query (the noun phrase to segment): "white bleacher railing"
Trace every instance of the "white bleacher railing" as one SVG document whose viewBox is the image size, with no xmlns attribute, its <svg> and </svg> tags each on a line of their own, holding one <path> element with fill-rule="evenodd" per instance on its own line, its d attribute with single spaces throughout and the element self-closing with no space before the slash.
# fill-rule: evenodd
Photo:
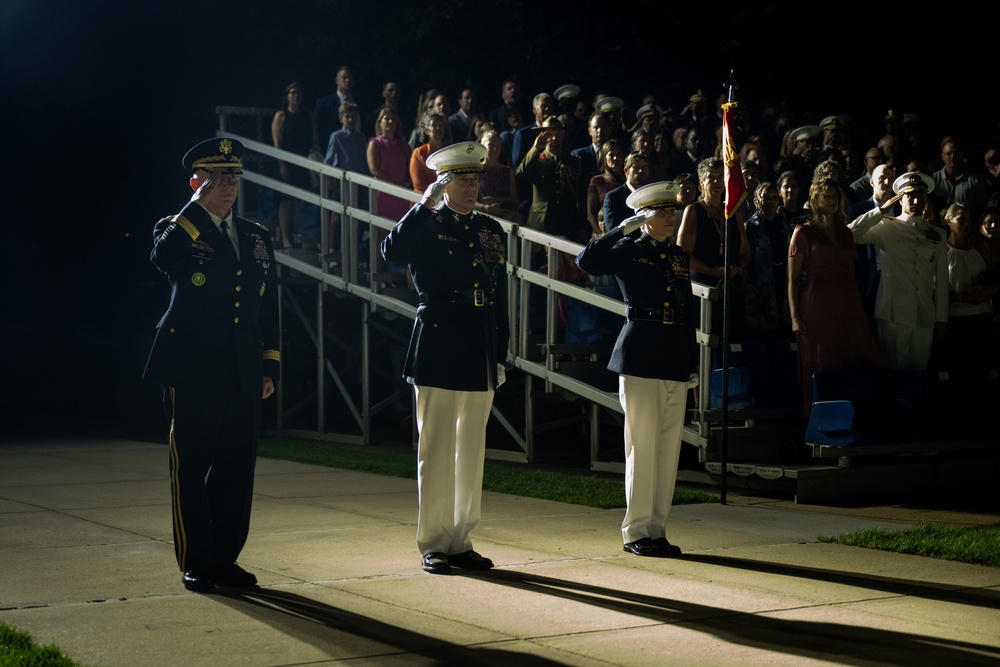
<svg viewBox="0 0 1000 667">
<path fill-rule="evenodd" d="M 240 140 L 247 150 L 238 206 L 242 216 L 255 218 L 244 209 L 249 198 L 248 183 L 288 195 L 320 209 L 319 240 L 317 253 L 277 252 L 276 262 L 293 276 L 313 282 L 319 290 L 335 289 L 363 300 L 368 305 L 361 323 L 367 352 L 368 314 L 384 310 L 413 319 L 417 310 L 412 302 L 388 292 L 378 279 L 381 259 L 377 242 L 368 243 L 367 256 L 359 256 L 359 230 L 368 230 L 371 240 L 378 239 L 377 229 L 390 230 L 396 222 L 378 215 L 376 192 L 383 192 L 411 202 L 419 201 L 420 194 L 357 173 L 347 172 L 314 160 L 277 149 L 259 139 L 270 129 L 264 121 L 274 110 L 219 107 L 220 135 Z M 507 237 L 508 259 L 507 263 L 511 333 L 508 362 L 525 373 L 525 423 L 517 426 L 495 409 L 494 414 L 521 448 L 519 452 L 488 450 L 488 457 L 527 462 L 534 461 L 533 380 L 542 381 L 546 392 L 565 391 L 589 401 L 591 433 L 591 468 L 621 471 L 620 463 L 603 464 L 599 459 L 598 410 L 622 413 L 616 391 L 607 391 L 559 370 L 554 350 L 559 342 L 557 300 L 561 294 L 624 318 L 625 308 L 623 302 L 557 279 L 560 253 L 576 256 L 584 246 L 545 233 L 498 219 Z M 368 363 L 364 357 L 360 407 L 356 405 L 323 349 L 323 335 L 311 333 L 318 350 L 317 393 L 322 399 L 325 379 L 332 378 L 348 404 L 362 435 L 346 436 L 363 443 L 370 442 L 371 398 L 367 381 Z M 685 429 L 684 440 L 703 449 L 711 439 L 710 381 L 711 349 L 718 341 L 699 332 L 701 383 L 694 425 Z M 303 190 L 266 175 L 263 166 L 277 159 L 305 168 L 320 178 L 315 190 Z M 536 286 L 545 292 L 545 317 L 541 333 L 531 320 L 530 286 Z M 716 290 L 695 284 L 695 294 L 700 297 L 702 330 L 711 329 L 711 300 L 718 298 Z M 544 274 L 522 265 L 520 259 L 538 252 L 543 248 L 548 260 L 548 271 Z M 338 245 L 330 238 L 331 226 L 323 223 L 331 215 L 340 216 Z M 336 181 L 341 186 L 339 201 L 325 196 L 325 184 Z M 317 433 L 326 433 L 323 400 L 318 400 Z M 236 131 L 248 118 L 254 121 L 256 139 Z M 367 191 L 369 207 L 358 206 L 361 192 Z M 282 300 L 282 318 L 294 314 Z M 279 429 L 284 408 L 279 390 Z M 339 245 L 337 254 L 325 251 Z M 531 348 L 542 343 L 541 352 Z"/>
</svg>

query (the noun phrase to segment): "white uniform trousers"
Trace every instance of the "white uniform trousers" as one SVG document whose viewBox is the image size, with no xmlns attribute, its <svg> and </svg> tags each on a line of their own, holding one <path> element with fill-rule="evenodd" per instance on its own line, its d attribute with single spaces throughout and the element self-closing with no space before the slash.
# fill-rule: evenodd
<svg viewBox="0 0 1000 667">
<path fill-rule="evenodd" d="M 885 320 L 876 320 L 882 350 L 888 359 L 892 370 L 926 370 L 930 359 L 934 340 L 934 328 L 919 328 L 898 324 Z"/>
<path fill-rule="evenodd" d="M 470 534 L 480 519 L 486 428 L 495 391 L 458 391 L 426 386 L 415 386 L 417 423 L 419 435 L 417 456 L 418 506 L 417 545 L 420 553 L 441 552 L 447 554 L 463 553 L 472 549 Z"/>
<path fill-rule="evenodd" d="M 689 383 L 683 382 L 619 375 L 619 395 L 624 414 L 625 479 L 627 508 L 622 527 L 623 542 L 628 543 L 647 537 L 654 539 L 666 536 L 666 524 L 674 493 Z"/>
</svg>

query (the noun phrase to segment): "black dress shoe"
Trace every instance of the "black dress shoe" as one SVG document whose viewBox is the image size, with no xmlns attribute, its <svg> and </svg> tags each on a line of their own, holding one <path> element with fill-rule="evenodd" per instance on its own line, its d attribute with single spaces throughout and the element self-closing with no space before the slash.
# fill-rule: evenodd
<svg viewBox="0 0 1000 667">
<path fill-rule="evenodd" d="M 641 556 L 655 557 L 661 555 L 660 548 L 655 544 L 653 540 L 648 538 L 642 538 L 636 541 L 623 544 L 623 550 L 630 553 Z"/>
<path fill-rule="evenodd" d="M 671 544 L 665 537 L 653 539 L 654 544 L 659 548 L 661 557 L 680 557 L 682 553 L 679 547 Z"/>
<path fill-rule="evenodd" d="M 184 587 L 188 590 L 196 592 L 204 592 L 212 589 L 213 583 L 207 574 L 201 571 L 195 570 L 188 570 L 183 573 L 182 580 Z"/>
<path fill-rule="evenodd" d="M 487 570 L 493 568 L 494 564 L 490 559 L 483 556 L 472 550 L 466 552 L 447 556 L 448 561 L 452 566 L 464 569 L 475 570 Z"/>
<path fill-rule="evenodd" d="M 212 582 L 216 588 L 223 590 L 244 590 L 256 586 L 257 582 L 256 577 L 239 566 L 235 562 L 218 568 L 212 575 Z"/>
<path fill-rule="evenodd" d="M 422 566 L 425 571 L 435 574 L 443 574 L 448 573 L 450 569 L 448 556 L 441 552 L 430 552 L 422 556 Z"/>
</svg>

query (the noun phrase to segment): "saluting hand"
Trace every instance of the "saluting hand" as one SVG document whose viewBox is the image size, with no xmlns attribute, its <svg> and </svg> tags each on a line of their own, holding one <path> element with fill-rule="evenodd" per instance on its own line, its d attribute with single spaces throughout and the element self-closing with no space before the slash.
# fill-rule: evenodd
<svg viewBox="0 0 1000 667">
<path fill-rule="evenodd" d="M 900 193 L 896 194 L 879 207 L 880 211 L 884 214 L 889 213 L 893 208 L 901 199 L 904 194 Z"/>
<path fill-rule="evenodd" d="M 438 177 L 425 191 L 420 203 L 425 206 L 431 208 L 435 207 L 440 200 L 447 186 L 453 178 L 453 172 L 446 172 Z"/>
</svg>

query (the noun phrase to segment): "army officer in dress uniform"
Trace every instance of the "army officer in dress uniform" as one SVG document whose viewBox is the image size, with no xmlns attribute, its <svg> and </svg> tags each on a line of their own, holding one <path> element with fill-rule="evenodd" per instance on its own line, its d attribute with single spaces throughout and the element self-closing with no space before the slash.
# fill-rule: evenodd
<svg viewBox="0 0 1000 667">
<path fill-rule="evenodd" d="M 678 465 L 688 389 L 697 384 L 697 375 L 693 373 L 694 326 L 690 323 L 696 309 L 691 290 L 688 253 L 670 240 L 674 233 L 676 197 L 679 186 L 672 182 L 657 182 L 635 190 L 626 201 L 638 214 L 602 236 L 592 240 L 576 258 L 579 268 L 593 276 L 615 275 L 627 305 L 627 319 L 616 342 L 608 368 L 619 374 L 619 398 L 625 414 L 624 438 L 627 511 L 622 526 L 624 551 L 641 556 L 677 557 L 682 551 L 666 539 L 666 523 L 672 502 Z M 638 239 L 628 235 L 641 226 L 642 232 Z"/>
<path fill-rule="evenodd" d="M 504 234 L 498 221 L 474 211 L 486 148 L 477 142 L 464 142 L 441 149 L 428 157 L 426 164 L 439 175 L 418 204 L 413 206 L 382 242 L 382 254 L 388 262 L 408 264 L 419 296 L 419 305 L 405 361 L 404 377 L 415 389 L 418 432 L 418 486 L 419 498 L 417 540 L 424 570 L 433 573 L 447 573 L 453 567 L 482 570 L 492 568 L 492 561 L 473 550 L 470 534 L 480 519 L 486 428 L 495 390 L 503 381 L 509 335 Z"/>
<path fill-rule="evenodd" d="M 185 587 L 194 591 L 247 588 L 256 584 L 256 577 L 235 563 L 248 536 L 261 402 L 273 393 L 279 370 L 279 330 L 274 258 L 268 229 L 233 214 L 241 166 L 242 144 L 227 138 L 214 138 L 195 145 L 182 159 L 195 194 L 179 213 L 160 220 L 154 227 L 151 260 L 170 283 L 170 303 L 159 325 L 143 377 L 164 386 L 164 400 L 171 420 L 169 453 L 175 553 Z"/>
</svg>

